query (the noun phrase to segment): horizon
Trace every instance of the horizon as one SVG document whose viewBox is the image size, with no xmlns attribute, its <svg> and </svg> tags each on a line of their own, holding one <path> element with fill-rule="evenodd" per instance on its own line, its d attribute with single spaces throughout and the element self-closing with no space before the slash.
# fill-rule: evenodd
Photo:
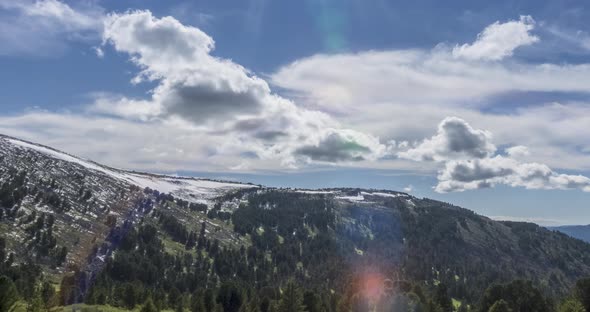
<svg viewBox="0 0 590 312">
<path fill-rule="evenodd" d="M 86 159 L 54 148 L 37 142 L 33 142 L 6 135 L 0 133 L 0 137 L 17 140 L 40 147 L 85 161 L 87 161 L 111 169 L 126 171 L 130 173 L 153 175 L 165 177 L 187 179 L 199 179 L 224 182 L 230 182 L 246 184 L 268 188 L 282 189 L 305 190 L 340 189 L 358 189 L 370 191 L 388 191 L 404 193 L 419 198 L 437 199 L 434 198 L 412 194 L 413 190 L 388 188 L 384 187 L 366 187 L 351 185 L 346 186 L 334 184 L 330 185 L 323 182 L 315 182 L 315 184 L 310 184 L 300 181 L 290 181 L 279 174 L 265 176 L 263 175 L 258 175 L 251 177 L 251 180 L 242 175 L 233 177 L 213 172 L 208 173 L 204 172 L 198 173 L 197 172 L 184 174 L 176 172 L 157 172 L 130 170 L 108 166 L 90 159 Z M 510 221 L 534 223 L 538 225 L 550 228 L 554 227 L 571 226 L 590 226 L 590 224 L 576 223 L 561 223 L 555 220 L 547 219 L 530 218 L 526 217 L 516 218 L 512 216 L 501 216 L 480 214 L 495 221 Z M 448 203 L 467 209 L 474 210 L 467 207 L 452 202 Z M 306 182 L 313 179 L 305 179 Z"/>
<path fill-rule="evenodd" d="M 0 80 L 5 90 L 0 96 L 0 132 L 47 146 L 112 167 L 143 172 L 225 178 L 277 187 L 317 188 L 338 186 L 396 190 L 457 205 L 487 216 L 548 225 L 590 224 L 590 71 L 590 10 L 584 1 L 542 3 L 501 1 L 491 4 L 462 1 L 439 8 L 434 1 L 401 5 L 383 0 L 280 3 L 260 0 L 201 2 L 114 1 L 0 0 L 0 67 Z"/>
</svg>

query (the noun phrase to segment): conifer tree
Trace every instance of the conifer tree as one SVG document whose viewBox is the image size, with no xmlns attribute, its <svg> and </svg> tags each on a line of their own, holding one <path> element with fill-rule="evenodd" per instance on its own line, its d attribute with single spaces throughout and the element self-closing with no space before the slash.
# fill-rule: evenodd
<svg viewBox="0 0 590 312">
<path fill-rule="evenodd" d="M 15 304 L 18 299 L 18 293 L 15 285 L 11 279 L 5 276 L 0 276 L 0 311 L 9 311 L 11 307 Z"/>
<path fill-rule="evenodd" d="M 150 296 L 148 298 L 145 302 L 141 310 L 141 312 L 158 312 L 158 310 L 154 304 Z"/>
<path fill-rule="evenodd" d="M 287 284 L 281 298 L 278 311 L 281 312 L 304 312 L 305 310 L 303 304 L 303 296 L 300 290 L 291 279 Z"/>
</svg>

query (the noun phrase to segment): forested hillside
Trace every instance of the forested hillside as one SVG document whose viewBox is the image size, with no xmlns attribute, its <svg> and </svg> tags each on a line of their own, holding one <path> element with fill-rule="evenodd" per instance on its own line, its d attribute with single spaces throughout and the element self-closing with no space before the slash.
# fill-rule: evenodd
<svg viewBox="0 0 590 312">
<path fill-rule="evenodd" d="M 385 190 L 341 189 L 306 190 L 269 188 L 252 185 L 141 174 L 112 169 L 43 147 L 0 136 L 0 276 L 0 303 L 3 309 L 15 303 L 30 310 L 81 303 L 103 307 L 212 311 L 434 311 L 470 310 L 487 311 L 551 311 L 573 307 L 590 308 L 590 281 L 582 279 L 590 276 L 590 244 L 530 223 L 498 222 L 450 204 Z"/>
</svg>

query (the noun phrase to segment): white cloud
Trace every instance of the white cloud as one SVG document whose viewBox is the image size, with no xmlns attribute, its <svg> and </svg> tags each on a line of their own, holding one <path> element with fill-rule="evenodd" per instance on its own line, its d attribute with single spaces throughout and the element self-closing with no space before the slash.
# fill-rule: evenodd
<svg viewBox="0 0 590 312">
<path fill-rule="evenodd" d="M 102 48 L 98 47 L 95 47 L 93 48 L 98 58 L 103 58 L 104 56 L 104 50 L 103 52 Z"/>
<path fill-rule="evenodd" d="M 467 160 L 450 161 L 446 163 L 445 167 L 438 176 L 439 182 L 435 189 L 438 192 L 452 192 L 483 188 L 488 187 L 492 187 L 498 184 L 503 184 L 515 187 L 524 187 L 528 189 L 580 189 L 586 192 L 590 192 L 590 178 L 580 175 L 574 175 L 560 174 L 552 170 L 547 165 L 536 163 L 526 163 L 502 156 L 498 155 L 491 158 Z"/>
<path fill-rule="evenodd" d="M 496 22 L 488 26 L 477 36 L 477 40 L 471 44 L 465 44 L 455 47 L 452 52 L 455 57 L 471 60 L 489 60 L 496 61 L 512 55 L 514 50 L 519 47 L 530 45 L 538 41 L 539 38 L 529 33 L 534 29 L 535 23 L 534 19 L 530 16 L 521 16 L 519 21 L 511 21 L 504 23 Z"/>
<path fill-rule="evenodd" d="M 179 119 L 206 133 L 221 135 L 238 146 L 248 146 L 250 152 L 262 159 L 280 159 L 282 165 L 288 167 L 310 162 L 347 162 L 367 160 L 374 160 L 384 154 L 385 148 L 375 137 L 342 127 L 326 114 L 300 108 L 291 101 L 272 93 L 267 82 L 232 61 L 213 56 L 214 42 L 212 38 L 197 28 L 184 25 L 172 17 L 155 18 L 149 11 L 133 11 L 123 14 L 111 14 L 105 20 L 103 39 L 104 45 L 111 44 L 117 51 L 129 54 L 132 61 L 142 70 L 132 81 L 140 84 L 143 80 L 157 81 L 157 86 L 152 90 L 150 99 L 131 99 L 124 97 L 100 96 L 89 111 L 123 118 L 154 122 L 160 120 Z M 241 164 L 231 168 L 245 168 Z"/>
<path fill-rule="evenodd" d="M 489 97 L 513 92 L 589 92 L 590 72 L 590 65 L 511 63 L 470 62 L 453 58 L 448 50 L 435 49 L 431 51 L 413 50 L 371 51 L 354 54 L 316 55 L 296 61 L 281 68 L 271 76 L 273 84 L 292 91 L 296 96 L 311 100 L 311 104 L 326 110 L 347 114 L 363 112 L 368 105 L 389 106 L 392 102 L 415 106 L 419 109 L 434 102 L 448 106 L 460 107 L 468 105 L 475 106 L 486 104 Z"/>
<path fill-rule="evenodd" d="M 454 192 L 491 187 L 500 184 L 508 185 L 514 187 L 524 187 L 528 189 L 581 189 L 590 193 L 590 178 L 580 175 L 569 175 L 557 173 L 544 164 L 520 161 L 514 158 L 525 156 L 529 153 L 527 148 L 523 146 L 517 146 L 509 147 L 506 151 L 509 156 L 495 155 L 496 148 L 490 141 L 492 136 L 488 131 L 474 129 L 465 121 L 455 117 L 443 119 L 438 128 L 438 133 L 432 137 L 426 139 L 415 147 L 398 153 L 398 157 L 412 159 L 418 161 L 440 161 L 444 164 L 438 175 L 438 183 L 434 190 L 441 193 Z"/>
<path fill-rule="evenodd" d="M 540 64 L 515 60 L 504 62 L 473 61 L 453 57 L 451 50 L 442 45 L 431 50 L 405 50 L 369 51 L 352 54 L 316 55 L 296 61 L 280 68 L 271 77 L 271 81 L 300 103 L 336 116 L 341 123 L 381 138 L 385 141 L 408 142 L 420 141 L 431 133 L 432 126 L 448 116 L 458 116 L 493 132 L 495 143 L 499 146 L 526 145 L 532 153 L 526 160 L 549 164 L 553 167 L 578 170 L 590 170 L 590 158 L 581 151 L 590 147 L 590 132 L 584 130 L 590 122 L 590 106 L 584 101 L 575 102 L 568 98 L 569 94 L 590 94 L 590 64 Z M 560 102 L 538 102 L 522 106 L 518 99 L 531 94 L 538 98 L 544 94 L 563 94 L 564 100 Z M 496 105 L 500 105 L 503 109 L 496 112 Z"/>
<path fill-rule="evenodd" d="M 0 2 L 0 7 L 8 9 L 17 9 L 27 16 L 38 18 L 45 18 L 50 19 L 62 25 L 65 29 L 74 31 L 88 29 L 96 29 L 100 26 L 101 20 L 98 20 L 87 14 L 73 9 L 65 3 L 55 0 L 38 0 L 33 2 L 25 1 L 4 1 Z"/>
<path fill-rule="evenodd" d="M 85 42 L 99 39 L 102 26 L 102 20 L 104 16 L 102 8 L 90 2 L 79 3 L 75 8 L 63 2 L 56 0 L 21 0 L 17 1 L 5 0 L 0 0 L 0 42 L 0 55 L 19 55 L 23 54 L 47 56 L 53 56 L 65 50 L 69 41 L 81 41 Z"/>
<path fill-rule="evenodd" d="M 506 149 L 506 153 L 512 158 L 523 158 L 529 156 L 530 154 L 528 147 L 520 145 L 516 146 L 513 146 Z"/>
<path fill-rule="evenodd" d="M 372 136 L 349 130 L 338 130 L 334 129 L 326 132 L 315 142 L 311 144 L 299 147 L 294 151 L 296 155 L 302 156 L 311 161 L 315 161 L 333 163 L 345 161 L 357 161 L 366 160 L 368 156 L 370 160 L 375 160 L 384 154 L 385 146 L 380 143 L 379 140 Z"/>
<path fill-rule="evenodd" d="M 561 28 L 554 25 L 550 26 L 544 27 L 544 30 L 546 30 L 551 34 L 561 40 L 557 43 L 563 46 L 565 42 L 570 45 L 574 45 L 576 48 L 580 47 L 587 51 L 590 50 L 590 34 L 584 31 L 580 30 L 574 30 Z M 580 53 L 579 49 L 574 49 L 574 51 L 567 51 L 572 53 Z"/>
<path fill-rule="evenodd" d="M 410 185 L 406 186 L 403 190 L 404 192 L 409 193 L 413 192 L 413 188 L 414 189 L 412 185 Z"/>
<path fill-rule="evenodd" d="M 487 157 L 495 152 L 496 148 L 490 141 L 491 135 L 488 131 L 474 129 L 465 121 L 456 117 L 447 117 L 439 125 L 437 134 L 430 139 L 426 139 L 416 147 L 399 153 L 400 157 L 419 161 L 424 160 L 433 161 L 443 161 L 451 159 L 460 159 L 483 158 Z"/>
</svg>

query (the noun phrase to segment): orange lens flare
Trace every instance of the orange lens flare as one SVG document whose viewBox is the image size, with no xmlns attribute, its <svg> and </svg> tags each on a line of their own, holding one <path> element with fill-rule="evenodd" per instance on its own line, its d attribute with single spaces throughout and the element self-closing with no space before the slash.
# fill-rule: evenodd
<svg viewBox="0 0 590 312">
<path fill-rule="evenodd" d="M 361 276 L 360 283 L 360 293 L 365 297 L 369 299 L 373 300 L 377 299 L 384 294 L 385 289 L 384 284 L 384 278 L 382 275 L 374 273 L 366 273 Z"/>
</svg>

